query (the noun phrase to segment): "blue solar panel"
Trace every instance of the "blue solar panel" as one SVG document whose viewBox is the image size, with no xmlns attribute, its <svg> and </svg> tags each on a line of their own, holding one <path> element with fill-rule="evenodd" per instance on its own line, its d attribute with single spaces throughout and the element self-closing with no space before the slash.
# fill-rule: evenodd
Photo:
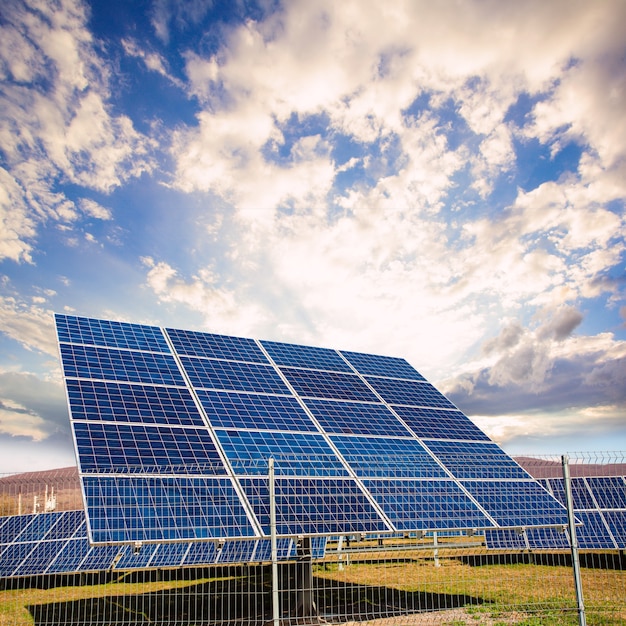
<svg viewBox="0 0 626 626">
<path fill-rule="evenodd" d="M 119 553 L 116 557 L 115 564 L 116 569 L 131 569 L 146 568 L 149 564 L 156 550 L 157 546 L 154 544 L 147 544 L 141 546 L 139 550 L 130 545 L 122 546 Z"/>
<path fill-rule="evenodd" d="M 58 539 L 55 541 L 45 541 L 35 544 L 31 544 L 32 549 L 28 555 L 12 573 L 12 576 L 28 576 L 42 573 L 46 571 L 52 562 L 57 556 L 67 541 Z"/>
<path fill-rule="evenodd" d="M 500 526 L 509 527 L 552 525 L 567 525 L 567 511 L 539 485 L 533 480 L 524 481 L 478 480 L 465 480 L 460 483 L 494 519 Z"/>
<path fill-rule="evenodd" d="M 340 433 L 372 435 L 403 436 L 411 436 L 410 432 L 384 404 L 322 400 L 318 399 L 306 399 L 305 403 L 326 433 Z"/>
<path fill-rule="evenodd" d="M 19 542 L 40 541 L 44 539 L 51 529 L 61 517 L 61 513 L 54 513 L 47 515 L 34 515 L 30 524 L 27 525 L 14 539 L 14 541 Z"/>
<path fill-rule="evenodd" d="M 135 352 L 88 346 L 81 346 L 61 343 L 60 348 L 65 376 L 69 378 L 80 378 L 147 383 L 180 386 L 184 386 L 184 380 L 172 356 L 163 354 L 156 354 L 145 352 Z"/>
<path fill-rule="evenodd" d="M 250 339 L 168 328 L 166 331 L 176 352 L 180 355 L 201 357 L 255 363 L 268 364 L 268 360 L 254 340 Z"/>
<path fill-rule="evenodd" d="M 296 556 L 296 545 L 293 539 L 287 538 L 277 538 L 277 553 L 278 559 L 283 560 L 290 559 Z M 271 550 L 271 541 L 266 539 L 264 540 L 258 540 L 255 552 L 255 560 L 261 562 L 270 561 L 272 557 Z M 323 554 L 321 557 L 318 552 L 313 558 L 323 558 Z"/>
<path fill-rule="evenodd" d="M 475 442 L 431 441 L 427 440 L 423 442 L 456 478 L 500 478 L 528 480 L 530 476 L 514 460 L 503 452 L 496 444 L 490 443 Z"/>
<path fill-rule="evenodd" d="M 582 522 L 582 526 L 576 526 L 576 536 L 579 547 L 583 549 L 596 549 L 600 548 L 611 549 L 616 548 L 615 543 L 609 531 L 601 513 L 598 511 L 576 511 L 576 518 Z"/>
<path fill-rule="evenodd" d="M 267 475 L 269 458 L 275 458 L 276 474 L 287 475 L 324 476 L 347 476 L 346 470 L 322 435 L 317 433 L 270 432 L 265 431 L 220 430 L 216 433 L 223 449 L 235 472 L 241 474 L 250 474 L 251 461 L 265 460 L 265 462 L 255 464 L 256 473 Z"/>
<path fill-rule="evenodd" d="M 595 503 L 592 498 L 584 478 L 580 477 L 573 477 L 570 483 L 572 496 L 573 506 L 575 510 L 591 510 L 597 508 Z M 562 479 L 549 479 L 550 484 L 554 497 L 565 506 L 566 501 L 564 484 Z"/>
<path fill-rule="evenodd" d="M 94 543 L 181 540 L 255 536 L 254 531 L 229 478 L 152 476 L 97 476 L 83 475 L 83 483 L 87 508 L 90 512 L 91 533 Z"/>
<path fill-rule="evenodd" d="M 134 472 L 142 471 L 161 473 L 172 473 L 183 471 L 187 474 L 224 474 L 225 470 L 209 433 L 206 429 L 157 427 L 139 424 L 135 425 L 114 423 L 82 422 L 74 422 L 74 431 L 78 448 L 81 450 L 80 465 L 82 472 L 108 472 L 125 469 Z"/>
<path fill-rule="evenodd" d="M 150 562 L 150 567 L 173 567 L 180 566 L 189 548 L 190 544 L 186 543 L 169 543 L 157 544 L 157 549 Z"/>
<path fill-rule="evenodd" d="M 372 377 L 367 377 L 368 382 L 385 401 L 391 404 L 446 408 L 455 409 L 456 407 L 435 388 L 430 383 L 400 380 Z"/>
<path fill-rule="evenodd" d="M 445 472 L 420 443 L 413 439 L 401 439 L 355 436 L 331 436 L 332 441 L 351 467 L 359 477 L 412 477 L 416 478 L 429 477 L 446 477 Z"/>
<path fill-rule="evenodd" d="M 342 355 L 353 365 L 358 372 L 364 375 L 368 375 L 420 381 L 425 381 L 424 377 L 405 360 L 401 358 L 375 355 L 345 351 L 341 351 Z"/>
<path fill-rule="evenodd" d="M 411 480 L 365 479 L 364 484 L 382 507 L 385 513 L 398 530 L 430 530 L 463 529 L 490 526 L 491 524 L 487 518 L 453 480 L 434 479 L 420 480 Z"/>
<path fill-rule="evenodd" d="M 194 388 L 199 389 L 229 390 L 262 393 L 291 395 L 289 390 L 275 370 L 271 367 L 257 364 L 239 363 L 191 357 L 181 357 L 181 361 Z"/>
<path fill-rule="evenodd" d="M 314 423 L 295 398 L 291 397 L 198 390 L 197 395 L 211 422 L 214 427 L 282 430 L 297 431 L 317 431 Z"/>
<path fill-rule="evenodd" d="M 59 342 L 73 343 L 98 346 L 169 353 L 170 351 L 161 329 L 157 327 L 119 322 L 61 315 L 55 315 Z"/>
<path fill-rule="evenodd" d="M 0 556 L 0 578 L 12 576 L 13 573 L 36 547 L 34 543 L 30 542 L 31 543 L 17 543 L 7 546 L 2 552 Z"/>
<path fill-rule="evenodd" d="M 401 417 L 417 436 L 421 438 L 444 439 L 454 439 L 480 441 L 489 441 L 488 437 L 467 417 L 461 411 L 457 410 L 403 406 L 394 406 L 394 411 Z"/>
<path fill-rule="evenodd" d="M 485 540 L 487 547 L 491 549 L 512 550 L 523 550 L 529 547 L 527 542 L 526 533 L 518 529 L 487 529 L 485 532 Z"/>
<path fill-rule="evenodd" d="M 617 511 L 609 510 L 604 510 L 602 514 L 616 543 L 618 548 L 622 550 L 626 549 L 626 510 Z"/>
<path fill-rule="evenodd" d="M 268 341 L 261 341 L 262 345 L 276 364 L 280 366 L 296 367 L 309 369 L 324 370 L 338 372 L 352 372 L 352 370 L 343 358 L 334 350 L 323 348 L 297 345 Z"/>
<path fill-rule="evenodd" d="M 188 389 L 177 387 L 162 387 L 112 382 L 68 379 L 66 384 L 71 415 L 74 420 L 92 420 L 130 422 L 153 424 L 188 425 L 204 426 L 204 422 Z"/>
<path fill-rule="evenodd" d="M 378 402 L 379 400 L 374 394 L 357 375 L 330 372 L 326 373 L 317 371 L 285 368 L 281 368 L 282 372 L 298 394 L 303 397 L 322 398 L 330 398 L 340 400 L 348 400 Z"/>
<path fill-rule="evenodd" d="M 72 511 L 66 511 L 58 513 L 59 517 L 57 521 L 47 534 L 45 538 L 49 540 L 62 539 L 67 539 L 82 531 L 86 537 L 85 518 L 84 511 L 80 510 L 74 510 Z M 55 515 L 53 512 L 48 515 Z"/>
<path fill-rule="evenodd" d="M 187 566 L 214 563 L 217 555 L 217 549 L 215 544 L 211 542 L 200 542 L 196 543 L 192 543 L 184 558 L 183 564 Z"/>
<path fill-rule="evenodd" d="M 33 515 L 18 515 L 16 516 L 12 516 L 6 519 L 5 523 L 0 528 L 0 544 L 7 544 L 13 542 L 16 538 L 33 520 Z"/>
<path fill-rule="evenodd" d="M 55 559 L 53 559 L 45 571 L 48 573 L 55 573 L 76 572 L 81 571 L 81 565 L 91 548 L 87 539 L 85 535 L 85 537 L 69 540 L 63 545 Z"/>
<path fill-rule="evenodd" d="M 623 477 L 611 476 L 613 477 L 588 477 L 585 479 L 599 508 L 604 509 L 626 509 L 626 483 Z"/>
<path fill-rule="evenodd" d="M 570 547 L 569 537 L 564 527 L 559 528 L 553 527 L 544 528 L 538 527 L 530 527 L 524 530 L 528 538 L 529 549 L 536 549 L 548 548 L 559 549 L 566 549 Z"/>
<path fill-rule="evenodd" d="M 79 565 L 80 571 L 102 571 L 110 568 L 119 552 L 119 546 L 113 545 L 112 546 L 107 545 L 103 546 L 96 546 L 90 547 L 85 556 Z M 83 542 L 88 545 L 86 540 Z"/>
<path fill-rule="evenodd" d="M 353 480 L 337 478 L 330 479 L 300 478 L 281 479 L 275 483 L 276 494 L 277 530 L 278 535 L 328 535 L 377 532 L 389 530 L 368 499 Z M 270 534 L 269 495 L 267 478 L 242 478 L 241 483 L 266 534 Z"/>
<path fill-rule="evenodd" d="M 231 541 L 224 544 L 216 558 L 216 563 L 249 563 L 255 559 L 254 555 L 257 543 L 257 541 L 248 541 Z"/>
<path fill-rule="evenodd" d="M 487 510 L 506 506 L 506 501 L 524 500 L 528 476 L 490 441 L 456 408 L 403 359 L 194 332 L 57 316 L 62 361 L 88 517 L 90 538 L 99 543 L 198 541 L 227 538 L 256 540 L 268 533 L 267 469 L 270 456 L 275 459 L 280 534 L 324 535 L 423 529 L 424 520 L 437 530 L 489 526 L 494 524 L 432 456 L 437 456 L 458 478 L 508 478 L 488 485 L 501 490 L 500 499 L 482 494 Z M 554 523 L 559 504 L 539 488 L 540 510 L 532 519 L 537 523 Z M 435 523 L 433 513 L 418 511 L 420 501 L 446 509 Z M 363 477 L 376 492 L 368 492 L 350 473 Z M 390 525 L 382 511 L 388 506 L 399 526 Z M 408 501 L 408 514 L 395 508 Z M 151 562 L 161 558 L 159 549 L 151 557 Z M 411 482 L 417 493 L 407 495 Z M 428 441 L 429 452 L 418 438 Z"/>
</svg>

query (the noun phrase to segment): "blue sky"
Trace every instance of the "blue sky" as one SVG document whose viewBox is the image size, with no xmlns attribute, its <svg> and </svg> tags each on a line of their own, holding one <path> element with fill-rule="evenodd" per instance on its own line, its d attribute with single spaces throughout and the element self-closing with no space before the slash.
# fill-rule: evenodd
<svg viewBox="0 0 626 626">
<path fill-rule="evenodd" d="M 74 463 L 53 324 L 53 311 L 405 357 L 511 454 L 626 450 L 626 304 L 625 300 L 626 98 L 626 4 L 620 0 L 486 1 L 271 1 L 155 0 L 149 1 L 5 0 L 0 15 L 0 472 L 61 467 Z"/>
</svg>

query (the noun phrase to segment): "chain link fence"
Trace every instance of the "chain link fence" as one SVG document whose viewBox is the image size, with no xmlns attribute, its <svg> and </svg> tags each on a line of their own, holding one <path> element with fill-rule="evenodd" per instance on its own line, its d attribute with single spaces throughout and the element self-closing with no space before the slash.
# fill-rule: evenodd
<svg viewBox="0 0 626 626">
<path fill-rule="evenodd" d="M 48 625 L 173 624 L 188 625 L 371 624 L 382 625 L 442 624 L 457 626 L 473 624 L 538 626 L 555 624 L 626 625 L 626 455 L 619 453 L 568 455 L 565 465 L 561 457 L 527 457 L 515 459 L 557 501 L 570 507 L 572 524 L 515 527 L 493 530 L 482 528 L 425 529 L 392 534 L 360 533 L 353 535 L 276 535 L 261 539 L 90 545 L 80 481 L 75 468 L 0 477 L 0 626 L 29 624 Z M 293 464 L 277 461 L 274 479 L 277 485 L 293 478 Z M 400 479 L 391 482 L 383 500 L 408 498 Z M 455 463 L 475 468 L 477 460 L 459 455 Z M 521 499 L 508 506 L 533 508 L 532 499 Z M 497 501 L 498 493 L 483 492 L 484 501 Z M 482 476 L 473 476 L 471 490 L 482 481 Z M 295 509 L 287 513 L 296 518 L 304 513 Z M 289 478 L 280 472 L 289 465 Z M 273 495 L 270 471 L 268 494 Z M 272 502 L 265 506 L 272 516 Z"/>
</svg>

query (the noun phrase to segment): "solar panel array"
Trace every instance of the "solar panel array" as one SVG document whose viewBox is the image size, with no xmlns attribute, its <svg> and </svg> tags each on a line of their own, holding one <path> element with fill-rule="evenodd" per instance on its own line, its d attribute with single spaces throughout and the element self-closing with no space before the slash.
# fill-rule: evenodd
<svg viewBox="0 0 626 626">
<path fill-rule="evenodd" d="M 137 552 L 133 545 L 91 545 L 88 540 L 86 522 L 84 511 L 75 510 L 0 517 L 0 578 L 66 573 L 159 568 L 170 568 L 218 564 L 265 562 L 271 561 L 271 547 L 269 539 L 234 541 L 218 544 L 214 542 L 179 542 L 144 544 Z M 283 538 L 277 541 L 278 560 L 294 559 L 297 553 L 295 539 Z M 319 540 L 312 545 L 313 559 L 323 558 L 326 545 L 325 541 Z"/>
<path fill-rule="evenodd" d="M 320 536 L 566 524 L 565 508 L 495 444 L 404 359 L 314 347 L 62 315 L 56 315 L 57 332 L 86 507 L 89 538 L 96 543 L 189 541 L 226 538 L 252 539 L 270 536 L 268 458 L 275 458 L 277 530 L 278 536 Z"/>
<path fill-rule="evenodd" d="M 621 476 L 571 477 L 571 488 L 574 514 L 576 519 L 580 524 L 576 526 L 576 535 L 578 546 L 583 549 L 626 549 L 626 478 Z M 555 529 L 545 529 L 529 528 L 524 531 L 500 530 L 491 530 L 486 532 L 487 545 L 491 548 L 524 549 L 559 548 L 566 548 L 570 546 L 569 532 L 559 532 Z M 560 478 L 543 478 L 538 481 L 562 503 L 566 505 L 564 480 Z"/>
</svg>

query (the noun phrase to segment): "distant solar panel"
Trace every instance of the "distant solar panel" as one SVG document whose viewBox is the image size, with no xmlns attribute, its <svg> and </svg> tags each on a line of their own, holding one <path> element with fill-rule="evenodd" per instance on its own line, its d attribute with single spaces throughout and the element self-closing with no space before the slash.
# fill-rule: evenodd
<svg viewBox="0 0 626 626">
<path fill-rule="evenodd" d="M 84 510 L 67 511 L 0 517 L 0 526 L 6 526 L 7 530 L 0 543 L 0 578 L 4 578 L 48 574 L 121 570 L 165 568 L 232 563 L 262 562 L 271 560 L 271 546 L 269 540 L 251 540 L 227 541 L 219 546 L 213 542 L 171 542 L 140 545 L 90 545 L 87 536 Z M 278 540 L 278 560 L 286 560 L 296 558 L 296 546 L 294 540 L 282 538 Z M 318 538 L 313 547 L 313 558 L 318 559 L 324 556 L 326 540 Z"/>
<path fill-rule="evenodd" d="M 578 476 L 571 479 L 571 487 L 574 515 L 576 519 L 576 534 L 578 546 L 582 549 L 626 549 L 626 478 L 619 476 Z M 569 531 L 559 533 L 557 529 L 541 528 L 526 528 L 523 534 L 524 548 L 537 549 L 570 547 Z M 491 548 L 512 547 L 519 547 L 521 539 L 515 537 L 508 531 L 497 531 L 487 530 L 486 535 L 487 546 Z M 538 481 L 561 503 L 565 503 L 565 494 L 564 479 L 550 478 Z"/>
<path fill-rule="evenodd" d="M 56 321 L 71 418 L 87 512 L 89 539 L 98 543 L 164 542 L 239 539 L 257 540 L 269 537 L 269 508 L 268 459 L 275 458 L 277 531 L 282 537 L 495 527 L 513 525 L 554 525 L 566 523 L 565 509 L 494 444 L 444 396 L 403 359 L 322 348 L 58 315 Z M 168 558 L 157 550 L 150 559 Z"/>
</svg>

